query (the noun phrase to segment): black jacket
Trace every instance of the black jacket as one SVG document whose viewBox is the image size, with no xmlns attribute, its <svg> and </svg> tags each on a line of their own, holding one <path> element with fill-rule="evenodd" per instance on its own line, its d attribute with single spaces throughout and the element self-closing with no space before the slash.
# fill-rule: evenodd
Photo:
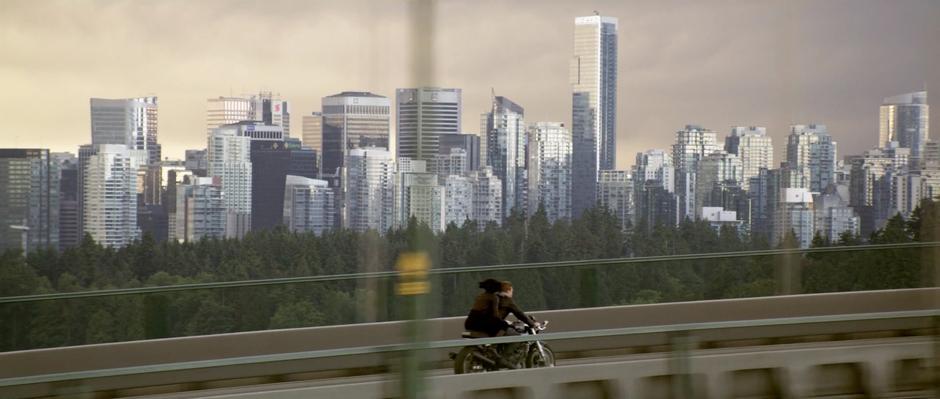
<svg viewBox="0 0 940 399">
<path fill-rule="evenodd" d="M 476 331 L 483 332 L 491 336 L 499 336 L 508 326 L 504 320 L 509 314 L 513 314 L 518 319 L 531 326 L 535 325 L 535 321 L 519 309 L 512 299 L 495 293 L 482 293 L 477 296 L 471 309 L 465 321 L 465 329 L 471 331 Z"/>
</svg>

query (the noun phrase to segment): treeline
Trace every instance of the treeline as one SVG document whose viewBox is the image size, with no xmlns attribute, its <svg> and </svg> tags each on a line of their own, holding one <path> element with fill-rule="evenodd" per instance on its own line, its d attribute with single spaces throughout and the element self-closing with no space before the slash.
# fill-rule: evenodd
<svg viewBox="0 0 940 399">
<path fill-rule="evenodd" d="M 79 246 L 62 251 L 42 250 L 23 255 L 19 250 L 0 253 L 0 297 L 62 292 L 384 271 L 393 269 L 399 253 L 411 250 L 427 250 L 435 268 L 494 265 L 770 249 L 769 241 L 726 227 L 717 232 L 703 221 L 687 221 L 678 226 L 636 226 L 631 234 L 620 231 L 618 219 L 603 209 L 593 209 L 577 220 L 549 223 L 543 211 L 529 218 L 514 214 L 502 225 L 477 226 L 472 221 L 435 236 L 427 227 L 413 222 L 407 228 L 382 234 L 341 230 L 317 236 L 278 229 L 251 233 L 241 240 L 208 239 L 193 243 L 157 243 L 149 237 L 121 249 L 104 248 L 86 236 Z M 811 254 L 804 256 L 760 256 L 637 263 L 519 270 L 508 266 L 497 271 L 444 274 L 432 277 L 432 291 L 426 298 L 429 317 L 464 315 L 478 291 L 477 282 L 486 277 L 510 279 L 516 287 L 516 299 L 524 309 L 534 310 L 774 295 L 781 268 L 798 266 L 796 277 L 803 292 L 818 292 L 931 286 L 932 249 L 894 249 L 890 250 Z M 0 304 L 0 351 L 179 336 L 399 319 L 393 278 L 233 288 L 20 303 Z M 896 217 L 866 240 L 846 234 L 835 244 L 817 237 L 813 246 L 936 241 L 939 207 L 928 200 L 907 220 Z M 796 247 L 792 234 L 777 247 Z"/>
</svg>

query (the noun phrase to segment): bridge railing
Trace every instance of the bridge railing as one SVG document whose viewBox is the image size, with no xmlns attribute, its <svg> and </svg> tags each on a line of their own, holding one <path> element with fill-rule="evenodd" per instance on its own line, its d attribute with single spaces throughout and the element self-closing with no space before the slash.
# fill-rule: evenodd
<svg viewBox="0 0 940 399">
<path fill-rule="evenodd" d="M 477 282 L 488 277 L 513 281 L 517 301 L 525 310 L 548 310 L 585 307 L 764 296 L 784 294 L 924 287 L 936 286 L 939 242 L 917 242 L 911 243 L 733 252 L 447 268 L 432 268 L 428 273 L 431 288 L 425 299 L 425 318 L 464 315 L 478 292 Z M 398 272 L 387 270 L 362 273 L 219 282 L 210 281 L 171 285 L 74 292 L 52 292 L 43 294 L 0 298 L 0 314 L 7 327 L 0 329 L 0 351 L 256 330 L 396 320 L 405 318 L 394 290 Z"/>
<path fill-rule="evenodd" d="M 921 310 L 780 318 L 663 325 L 549 333 L 524 336 L 507 336 L 469 340 L 457 339 L 387 345 L 366 346 L 284 353 L 161 364 L 37 375 L 0 379 L 0 392 L 5 388 L 41 384 L 55 384 L 87 380 L 157 373 L 201 370 L 220 367 L 249 365 L 373 354 L 381 354 L 456 348 L 466 346 L 470 341 L 475 345 L 500 344 L 531 341 L 537 339 L 549 343 L 553 341 L 665 333 L 686 339 L 700 331 L 763 327 L 778 327 L 832 323 L 884 321 L 904 319 L 924 319 L 924 328 L 930 328 L 935 318 L 940 317 L 940 309 Z M 72 390 L 76 389 L 75 385 L 70 385 Z"/>
</svg>

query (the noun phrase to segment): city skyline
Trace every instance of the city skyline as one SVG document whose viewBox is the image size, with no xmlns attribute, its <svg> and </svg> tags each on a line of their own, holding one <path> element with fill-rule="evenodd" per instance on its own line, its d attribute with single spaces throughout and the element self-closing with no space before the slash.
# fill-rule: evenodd
<svg viewBox="0 0 940 399">
<path fill-rule="evenodd" d="M 656 10 L 646 5 L 599 2 L 582 5 L 552 3 L 529 7 L 522 19 L 499 19 L 500 12 L 479 15 L 481 8 L 454 2 L 442 2 L 437 5 L 436 56 L 436 86 L 463 89 L 463 113 L 474 116 L 487 110 L 491 87 L 526 107 L 527 121 L 556 120 L 570 124 L 571 99 L 568 78 L 574 18 L 594 11 L 620 19 L 618 76 L 617 169 L 628 169 L 635 153 L 652 148 L 668 149 L 675 131 L 690 123 L 715 131 L 721 140 L 733 126 L 764 125 L 777 144 L 774 158 L 781 159 L 789 124 L 824 123 L 840 146 L 840 156 L 859 153 L 878 144 L 878 108 L 886 97 L 940 85 L 935 66 L 940 55 L 925 50 L 939 29 L 928 22 L 940 14 L 939 6 L 926 2 L 860 4 L 856 2 L 804 3 L 755 7 L 720 3 L 707 6 L 673 3 Z M 12 133 L 0 136 L 0 146 L 75 152 L 89 137 L 88 98 L 128 98 L 154 95 L 160 98 L 160 142 L 165 157 L 182 158 L 183 150 L 205 147 L 206 99 L 271 90 L 292 103 L 292 131 L 300 132 L 300 116 L 320 109 L 319 98 L 346 90 L 369 91 L 391 98 L 395 89 L 414 86 L 408 76 L 407 3 L 337 5 L 327 9 L 300 2 L 282 2 L 261 6 L 222 7 L 222 3 L 110 3 L 87 7 L 51 2 L 35 4 L 4 2 L 0 23 L 0 47 L 12 61 L 0 61 L 0 82 L 11 88 L 0 97 Z M 175 30 L 148 20 L 142 29 L 103 21 L 131 20 L 145 14 L 168 15 L 186 6 L 180 23 L 206 16 L 208 25 Z M 303 45 L 311 34 L 333 30 L 343 38 L 337 57 L 306 59 L 317 52 Z M 254 16 L 259 23 L 234 33 L 233 42 L 246 43 L 236 51 L 206 41 L 213 29 L 222 29 Z M 236 40 L 272 24 L 278 17 L 274 34 L 284 40 Z M 491 27 L 471 41 L 461 41 L 459 58 L 448 44 L 478 30 L 480 23 Z M 57 110 L 57 118 L 40 118 L 34 114 L 38 100 Z M 690 24 L 685 22 L 719 15 L 736 24 Z M 537 34 L 510 34 L 510 23 L 532 26 Z M 462 131 L 480 134 L 474 118 L 463 118 Z M 374 23 L 363 29 L 352 28 L 353 16 Z M 491 4 L 496 11 L 510 11 L 527 5 Z M 126 64 L 145 57 L 151 61 L 128 72 Z M 841 9 L 852 7 L 854 19 L 837 18 Z M 75 62 L 54 63 L 48 54 L 58 54 Z M 101 61 L 123 50 L 126 57 L 107 63 Z M 514 62 L 497 66 L 495 61 L 512 55 Z M 42 26 L 57 26 L 57 34 L 43 30 Z M 668 25 L 655 17 L 670 16 Z M 44 17 L 47 23 L 30 23 Z M 191 43 L 177 43 L 184 36 Z"/>
</svg>

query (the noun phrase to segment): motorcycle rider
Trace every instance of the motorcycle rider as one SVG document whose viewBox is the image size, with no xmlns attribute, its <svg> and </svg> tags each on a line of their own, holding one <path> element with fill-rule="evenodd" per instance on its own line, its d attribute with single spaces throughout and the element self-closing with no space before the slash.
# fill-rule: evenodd
<svg viewBox="0 0 940 399">
<path fill-rule="evenodd" d="M 465 321 L 465 329 L 484 333 L 491 337 L 520 334 L 505 319 L 509 314 L 513 314 L 517 319 L 532 327 L 538 327 L 539 323 L 524 313 L 513 301 L 513 287 L 509 281 L 500 281 L 490 278 L 479 283 L 479 287 L 485 291 L 478 295 Z M 513 343 L 506 345 L 500 352 L 511 354 L 524 343 Z M 498 360 L 501 367 L 516 368 L 500 356 Z"/>
</svg>

